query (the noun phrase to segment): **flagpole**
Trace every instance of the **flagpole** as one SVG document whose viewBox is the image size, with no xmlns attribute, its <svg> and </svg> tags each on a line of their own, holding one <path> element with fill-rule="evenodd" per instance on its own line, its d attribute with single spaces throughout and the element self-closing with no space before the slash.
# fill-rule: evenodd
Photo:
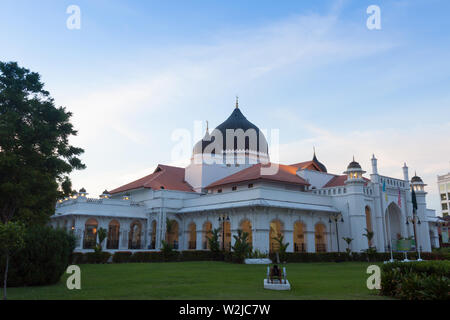
<svg viewBox="0 0 450 320">
<path fill-rule="evenodd" d="M 393 255 L 392 242 L 390 224 L 390 219 L 386 219 L 388 214 L 387 200 L 386 203 L 386 210 L 384 210 L 383 202 L 384 202 L 381 198 L 381 200 L 383 211 L 385 211 L 384 220 L 388 220 L 386 221 L 385 222 L 385 228 L 386 226 L 388 230 L 389 228 L 389 234 L 386 229 L 385 231 L 387 236 L 389 236 L 390 255 L 391 257 L 390 262 L 394 262 Z M 387 196 L 385 184 L 385 182 L 384 180 L 382 187 L 382 193 L 384 193 L 385 197 Z"/>
</svg>

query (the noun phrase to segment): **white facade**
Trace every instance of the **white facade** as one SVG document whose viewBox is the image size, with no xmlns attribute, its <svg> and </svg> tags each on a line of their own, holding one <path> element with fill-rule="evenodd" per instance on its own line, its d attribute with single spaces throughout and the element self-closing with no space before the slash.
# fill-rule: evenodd
<svg viewBox="0 0 450 320">
<path fill-rule="evenodd" d="M 108 238 L 103 244 L 104 250 L 159 250 L 166 239 L 179 250 L 202 250 L 208 248 L 207 239 L 210 230 L 223 226 L 218 217 L 229 217 L 229 228 L 225 227 L 225 246 L 232 244 L 239 228 L 251 233 L 252 247 L 262 252 L 271 251 L 271 226 L 276 233 L 283 233 L 285 241 L 289 242 L 288 251 L 304 251 L 308 252 L 325 251 L 345 251 L 347 245 L 343 237 L 353 238 L 349 249 L 357 253 L 369 247 L 365 228 L 373 231 L 374 237 L 370 245 L 380 252 L 388 252 L 391 244 L 395 247 L 395 241 L 400 237 L 406 238 L 414 235 L 413 223 L 406 224 L 407 217 L 412 217 L 413 207 L 411 196 L 411 186 L 406 165 L 402 168 L 403 180 L 378 174 L 377 161 L 373 155 L 370 179 L 362 177 L 363 172 L 356 162 L 351 163 L 341 178 L 342 183 L 330 186 L 330 182 L 339 176 L 316 170 L 298 168 L 295 174 L 309 183 L 306 189 L 281 181 L 272 181 L 268 178 L 251 181 L 244 180 L 230 184 L 204 189 L 210 183 L 251 167 L 251 165 L 204 165 L 193 162 L 185 171 L 185 180 L 191 183 L 192 191 L 158 190 L 146 187 L 132 189 L 99 199 L 90 199 L 82 192 L 76 197 L 58 201 L 52 220 L 52 225 L 73 231 L 78 238 L 76 251 L 92 250 L 92 236 L 100 228 L 108 229 Z M 417 204 L 417 216 L 421 223 L 416 225 L 417 241 L 422 251 L 427 252 L 438 245 L 434 211 L 427 209 L 424 183 L 415 185 Z M 171 235 L 167 235 L 166 218 L 175 222 Z M 354 169 L 351 164 L 357 164 Z"/>
</svg>

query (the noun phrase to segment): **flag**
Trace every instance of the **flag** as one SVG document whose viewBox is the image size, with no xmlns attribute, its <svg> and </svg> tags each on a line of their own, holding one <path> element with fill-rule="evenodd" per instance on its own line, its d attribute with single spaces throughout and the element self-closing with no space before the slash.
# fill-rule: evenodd
<svg viewBox="0 0 450 320">
<path fill-rule="evenodd" d="M 385 195 L 385 201 L 388 202 L 388 198 L 386 190 L 386 185 L 384 180 L 383 183 L 382 189 Z"/>
<path fill-rule="evenodd" d="M 411 190 L 412 190 L 411 196 L 412 196 L 413 212 L 413 214 L 415 214 L 417 210 L 417 204 L 416 195 L 414 190 L 414 186 Z"/>
<path fill-rule="evenodd" d="M 402 204 L 401 199 L 401 192 L 399 187 L 398 189 L 398 205 L 401 209 L 401 202 Z"/>
</svg>

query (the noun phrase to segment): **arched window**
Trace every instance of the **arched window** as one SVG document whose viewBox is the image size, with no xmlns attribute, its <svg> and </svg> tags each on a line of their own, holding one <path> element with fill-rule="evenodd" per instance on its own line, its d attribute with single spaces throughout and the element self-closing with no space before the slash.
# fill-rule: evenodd
<svg viewBox="0 0 450 320">
<path fill-rule="evenodd" d="M 248 237 L 247 239 L 249 244 L 252 245 L 252 226 L 250 221 L 246 219 L 247 220 L 242 221 L 240 225 L 240 229 L 244 232 L 248 233 Z"/>
<path fill-rule="evenodd" d="M 212 223 L 208 221 L 207 221 L 203 224 L 202 239 L 202 243 L 203 241 L 202 248 L 205 249 L 210 249 L 209 242 L 210 241 L 208 241 L 211 235 L 212 229 Z"/>
<path fill-rule="evenodd" d="M 117 220 L 113 220 L 109 223 L 108 232 L 107 245 L 107 249 L 118 249 L 119 247 L 119 240 L 120 224 Z"/>
<path fill-rule="evenodd" d="M 142 229 L 142 225 L 140 221 L 135 220 L 131 223 L 130 227 L 129 238 L 129 249 L 141 249 L 141 243 Z"/>
<path fill-rule="evenodd" d="M 300 222 L 295 222 L 294 225 L 294 233 L 293 237 L 294 237 L 293 241 L 294 245 L 294 252 L 306 252 L 306 248 L 305 237 L 304 232 L 305 234 L 305 227 L 304 223 Z"/>
<path fill-rule="evenodd" d="M 225 221 L 221 223 L 221 226 L 223 226 L 224 230 L 220 230 L 222 231 L 220 232 L 222 240 L 221 247 L 222 248 L 226 251 L 230 251 L 231 249 L 231 226 L 230 221 Z M 224 240 L 223 238 L 224 236 Z"/>
<path fill-rule="evenodd" d="M 83 248 L 86 249 L 92 249 L 94 248 L 96 244 L 97 236 L 98 223 L 96 219 L 91 218 L 86 221 L 85 226 L 85 231 L 84 235 Z"/>
<path fill-rule="evenodd" d="M 156 220 L 154 220 L 152 221 L 151 230 L 151 240 L 150 249 L 155 249 L 156 247 L 156 238 L 157 228 L 157 224 Z"/>
<path fill-rule="evenodd" d="M 281 221 L 277 220 L 273 220 L 270 224 L 269 239 L 269 246 L 270 244 L 269 251 L 272 252 L 276 252 L 279 248 L 279 242 L 275 239 L 279 239 L 283 234 L 283 230 Z"/>
<path fill-rule="evenodd" d="M 175 220 L 169 220 L 167 225 L 166 226 L 166 242 L 170 244 L 174 249 L 178 249 L 179 231 L 179 226 L 177 221 Z"/>
<path fill-rule="evenodd" d="M 372 222 L 371 215 L 371 211 L 369 206 L 366 206 L 365 209 L 366 223 L 366 227 L 368 232 L 373 232 Z M 369 239 L 371 240 L 368 240 L 368 246 L 371 247 L 373 243 L 373 239 Z"/>
<path fill-rule="evenodd" d="M 326 252 L 326 232 L 325 234 L 326 229 L 325 225 L 321 223 L 317 223 L 315 227 L 315 242 L 316 252 Z"/>
<path fill-rule="evenodd" d="M 196 229 L 196 224 L 193 222 L 189 224 L 189 238 L 188 249 L 192 250 L 196 249 L 196 240 L 197 236 Z"/>
</svg>

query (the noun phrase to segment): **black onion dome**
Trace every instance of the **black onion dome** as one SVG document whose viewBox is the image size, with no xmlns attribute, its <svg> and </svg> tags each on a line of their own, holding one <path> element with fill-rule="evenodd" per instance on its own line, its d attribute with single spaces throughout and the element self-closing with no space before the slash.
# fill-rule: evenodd
<svg viewBox="0 0 450 320">
<path fill-rule="evenodd" d="M 319 161 L 318 160 L 314 151 L 314 155 L 312 160 L 321 170 L 323 172 L 327 173 L 327 170 L 324 164 L 323 164 Z"/>
<path fill-rule="evenodd" d="M 245 132 L 250 129 L 256 130 L 255 131 L 257 139 L 256 150 L 251 150 L 267 154 L 268 152 L 268 145 L 266 139 L 262 133 L 260 133 L 260 129 L 255 125 L 246 119 L 246 118 L 242 113 L 239 108 L 235 108 L 231 115 L 221 124 L 217 126 L 215 130 L 219 130 L 223 137 L 223 149 L 226 150 L 227 149 L 226 138 L 227 129 L 238 130 L 236 129 L 241 129 Z M 245 150 L 250 150 L 250 145 L 249 138 L 245 136 Z M 235 137 L 233 149 L 236 150 L 238 149 L 238 144 L 237 137 Z M 260 142 L 260 136 L 264 140 Z"/>
<path fill-rule="evenodd" d="M 82 188 L 78 191 L 81 193 L 85 193 L 86 191 L 86 189 L 84 188 Z"/>
<path fill-rule="evenodd" d="M 415 176 L 411 178 L 411 183 L 423 183 L 422 179 L 418 176 L 416 174 Z"/>
<path fill-rule="evenodd" d="M 249 140 L 249 136 L 245 136 L 245 150 L 251 150 L 249 151 L 259 152 L 268 155 L 268 145 L 266 139 L 258 127 L 246 119 L 246 118 L 237 106 L 230 116 L 221 124 L 214 129 L 210 135 L 207 133 L 203 139 L 198 141 L 194 147 L 194 154 L 203 153 L 205 147 L 214 141 L 218 130 L 222 136 L 223 140 L 222 146 L 223 150 L 227 150 L 226 138 L 227 136 L 227 129 L 235 130 L 242 129 L 244 133 L 248 130 L 251 129 L 255 130 L 257 140 L 256 143 L 256 151 L 251 145 Z M 238 150 L 238 138 L 235 136 L 233 149 L 234 151 Z M 260 136 L 264 140 L 260 141 Z"/>
<path fill-rule="evenodd" d="M 361 169 L 361 167 L 359 163 L 353 160 L 348 166 L 347 169 Z"/>
<path fill-rule="evenodd" d="M 103 192 L 103 194 L 111 194 L 108 192 L 109 191 L 105 189 Z"/>
</svg>

